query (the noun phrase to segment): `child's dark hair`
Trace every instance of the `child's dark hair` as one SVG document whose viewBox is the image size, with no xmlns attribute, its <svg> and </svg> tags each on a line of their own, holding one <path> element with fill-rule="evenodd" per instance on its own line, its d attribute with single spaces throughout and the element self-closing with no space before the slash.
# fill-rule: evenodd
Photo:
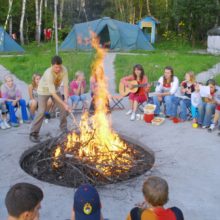
<svg viewBox="0 0 220 220">
<path fill-rule="evenodd" d="M 167 203 L 168 199 L 168 193 L 169 191 L 167 182 L 163 179 L 159 177 L 155 176 L 151 176 L 144 182 L 143 186 L 142 191 L 147 202 L 154 206 L 162 206 Z"/>
<path fill-rule="evenodd" d="M 53 65 L 57 64 L 55 65 L 61 65 L 62 63 L 62 58 L 61 57 L 56 55 L 57 56 L 52 57 L 51 62 L 52 66 Z"/>
<path fill-rule="evenodd" d="M 5 204 L 9 215 L 17 218 L 23 213 L 27 211 L 33 211 L 36 206 L 40 203 L 43 198 L 43 191 L 38 187 L 32 184 L 26 183 L 18 183 L 11 187 L 6 196 L 5 200 Z"/>
<path fill-rule="evenodd" d="M 172 67 L 171 66 L 167 66 L 163 69 L 165 70 L 169 70 L 171 73 L 171 81 L 169 82 L 173 82 L 174 75 L 174 71 Z M 165 84 L 168 83 L 166 78 L 164 77 L 163 76 L 163 81 Z"/>
<path fill-rule="evenodd" d="M 133 66 L 133 73 L 132 73 L 135 80 L 137 80 L 137 77 L 135 73 L 135 69 L 137 69 L 141 71 L 140 79 L 142 82 L 145 73 L 144 72 L 143 66 L 139 64 L 137 64 Z"/>
<path fill-rule="evenodd" d="M 207 86 L 211 84 L 211 85 L 216 86 L 216 81 L 213 79 L 209 79 L 206 83 Z"/>
</svg>

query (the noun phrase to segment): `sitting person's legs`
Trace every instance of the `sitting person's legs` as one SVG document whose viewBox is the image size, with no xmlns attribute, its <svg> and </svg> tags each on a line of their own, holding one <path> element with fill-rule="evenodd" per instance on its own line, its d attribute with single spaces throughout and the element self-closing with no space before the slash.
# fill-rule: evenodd
<svg viewBox="0 0 220 220">
<path fill-rule="evenodd" d="M 37 100 L 33 99 L 29 101 L 29 104 L 30 116 L 32 120 L 34 119 L 36 110 L 37 110 L 37 106 L 38 106 Z"/>
<path fill-rule="evenodd" d="M 161 110 L 160 109 L 160 102 L 158 98 L 158 96 L 153 96 L 153 104 L 157 106 L 156 107 L 154 113 L 157 115 L 159 115 Z"/>
<path fill-rule="evenodd" d="M 210 126 L 212 117 L 215 111 L 215 104 L 209 103 L 206 104 L 204 119 L 203 122 L 203 126 L 207 126 L 206 127 Z"/>
<path fill-rule="evenodd" d="M 82 94 L 81 96 L 80 94 L 80 101 L 82 101 L 83 105 L 83 109 L 87 109 L 88 107 L 87 99 L 86 94 Z"/>
<path fill-rule="evenodd" d="M 180 104 L 180 118 L 184 121 L 188 120 L 187 119 L 187 107 L 188 109 L 191 105 L 191 100 L 189 99 L 181 99 Z"/>
<path fill-rule="evenodd" d="M 71 96 L 70 98 L 72 102 L 72 108 L 73 110 L 77 107 L 76 106 L 78 103 L 80 99 L 80 96 L 76 95 Z"/>
<path fill-rule="evenodd" d="M 174 112 L 173 111 L 173 102 L 174 96 L 166 96 L 165 95 L 164 100 L 166 107 L 166 111 L 165 115 L 171 117 L 169 116 L 173 116 Z"/>
<path fill-rule="evenodd" d="M 24 122 L 28 122 L 28 117 L 26 103 L 24 99 L 20 99 L 19 102 L 20 107 L 21 109 L 21 113 L 22 119 Z"/>
<path fill-rule="evenodd" d="M 12 126 L 16 126 L 20 125 L 18 123 L 18 121 L 15 114 L 15 105 L 14 107 L 13 102 L 9 101 L 7 101 L 6 104 L 7 108 L 9 112 L 9 116 L 10 118 L 9 120 Z"/>
</svg>

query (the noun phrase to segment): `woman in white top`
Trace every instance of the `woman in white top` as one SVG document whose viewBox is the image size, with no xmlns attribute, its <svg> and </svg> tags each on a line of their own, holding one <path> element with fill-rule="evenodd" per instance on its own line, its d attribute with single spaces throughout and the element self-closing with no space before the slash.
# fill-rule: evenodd
<svg viewBox="0 0 220 220">
<path fill-rule="evenodd" d="M 173 117 L 173 104 L 174 96 L 178 89 L 179 85 L 179 81 L 178 79 L 174 74 L 173 68 L 169 66 L 166 66 L 164 70 L 164 75 L 159 78 L 158 83 L 155 90 L 156 94 L 157 95 L 153 96 L 153 101 L 156 106 L 155 112 L 155 115 L 159 115 L 160 113 L 160 103 L 163 102 L 165 103 L 166 110 L 165 115 L 166 113 L 166 117 Z"/>
</svg>

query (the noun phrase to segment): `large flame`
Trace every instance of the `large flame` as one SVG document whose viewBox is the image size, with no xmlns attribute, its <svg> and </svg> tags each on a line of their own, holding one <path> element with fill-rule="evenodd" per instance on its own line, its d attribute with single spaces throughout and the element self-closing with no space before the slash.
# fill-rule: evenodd
<svg viewBox="0 0 220 220">
<path fill-rule="evenodd" d="M 80 130 L 80 134 L 73 132 L 67 136 L 67 141 L 65 144 L 65 153 L 73 153 L 75 157 L 79 159 L 83 162 L 86 161 L 93 164 L 96 168 L 109 177 L 113 172 L 117 172 L 117 170 L 112 170 L 112 165 L 120 167 L 124 166 L 124 171 L 129 170 L 132 164 L 129 152 L 129 148 L 127 146 L 112 129 L 110 121 L 108 114 L 109 109 L 108 108 L 109 97 L 108 86 L 104 71 L 104 58 L 106 54 L 106 49 L 101 48 L 99 44 L 99 39 L 92 33 L 92 45 L 96 50 L 96 56 L 94 61 L 92 65 L 92 76 L 95 80 L 97 84 L 95 91 L 94 96 L 95 111 L 93 117 L 89 118 L 88 113 L 84 113 L 81 118 L 79 126 Z M 57 146 L 55 153 L 55 158 L 54 162 L 56 168 L 57 166 L 56 160 L 61 153 L 60 146 Z"/>
</svg>

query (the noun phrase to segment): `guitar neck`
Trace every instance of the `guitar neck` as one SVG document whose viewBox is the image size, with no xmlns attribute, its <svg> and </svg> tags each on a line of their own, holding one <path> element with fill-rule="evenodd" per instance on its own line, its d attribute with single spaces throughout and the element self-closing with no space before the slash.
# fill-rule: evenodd
<svg viewBox="0 0 220 220">
<path fill-rule="evenodd" d="M 148 85 L 150 84 L 148 83 L 144 83 L 146 84 L 139 84 L 134 86 L 134 88 L 138 88 L 147 86 Z"/>
</svg>

